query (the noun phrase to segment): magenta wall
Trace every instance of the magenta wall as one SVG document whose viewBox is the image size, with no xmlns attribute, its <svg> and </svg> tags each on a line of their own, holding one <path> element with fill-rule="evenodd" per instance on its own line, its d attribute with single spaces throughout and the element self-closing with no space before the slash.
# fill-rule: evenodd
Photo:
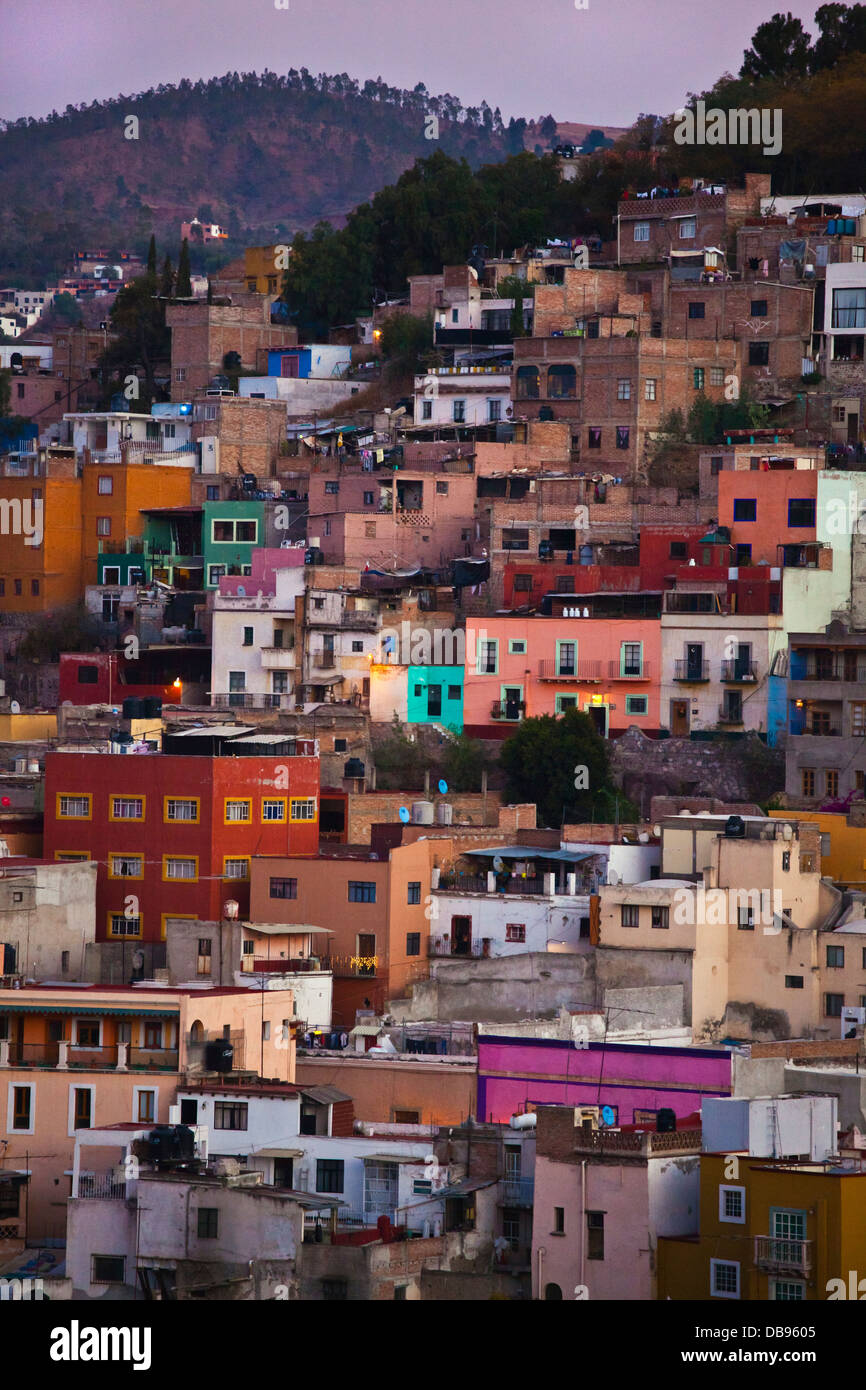
<svg viewBox="0 0 866 1390">
<path fill-rule="evenodd" d="M 722 1096 L 731 1094 L 731 1052 L 726 1049 L 653 1047 L 646 1045 L 592 1043 L 588 1049 L 579 1049 L 563 1041 L 513 1039 L 491 1035 L 478 1040 L 477 1118 L 502 1123 L 531 1104 L 603 1104 L 616 1108 L 618 1124 L 633 1123 L 635 1109 L 652 1110 L 671 1107 L 680 1118 L 699 1112 L 703 1096 Z"/>
</svg>

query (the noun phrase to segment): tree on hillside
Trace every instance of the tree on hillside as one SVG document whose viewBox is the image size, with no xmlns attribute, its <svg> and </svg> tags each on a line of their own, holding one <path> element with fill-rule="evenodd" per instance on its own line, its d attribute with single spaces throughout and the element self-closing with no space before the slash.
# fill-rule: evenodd
<svg viewBox="0 0 866 1390">
<path fill-rule="evenodd" d="M 170 334 L 165 321 L 165 301 L 158 298 L 158 288 L 155 275 L 144 275 L 134 280 L 118 292 L 110 313 L 110 319 L 113 335 L 100 362 L 106 398 L 116 389 L 122 389 L 126 377 L 131 374 L 140 377 L 137 409 L 149 409 L 150 405 L 159 395 L 155 377 L 160 367 L 170 363 Z"/>
<path fill-rule="evenodd" d="M 163 264 L 158 292 L 161 297 L 169 298 L 173 297 L 175 277 L 172 265 L 170 258 L 167 253 Z"/>
<path fill-rule="evenodd" d="M 179 298 L 191 297 L 192 293 L 188 239 L 184 237 L 180 252 L 175 287 L 175 295 Z"/>
<path fill-rule="evenodd" d="M 8 370 L 0 369 L 0 419 L 8 417 L 11 409 L 11 378 L 12 374 Z"/>
<path fill-rule="evenodd" d="M 539 131 L 541 135 L 549 144 L 553 142 L 557 135 L 557 123 L 554 117 L 549 114 L 540 121 Z"/>
<path fill-rule="evenodd" d="M 809 68 L 810 52 L 810 37 L 805 31 L 801 21 L 789 12 L 785 14 L 778 13 L 757 28 L 752 39 L 752 47 L 744 52 L 744 59 L 741 69 L 741 76 L 757 79 L 770 78 L 784 82 L 805 76 Z"/>
<path fill-rule="evenodd" d="M 156 242 L 154 234 L 151 234 L 147 255 L 146 270 L 149 275 L 156 276 L 157 262 Z"/>
<path fill-rule="evenodd" d="M 851 54 L 866 52 L 866 5 L 859 3 L 848 6 L 838 3 L 826 3 L 815 12 L 815 21 L 820 31 L 812 52 L 811 67 L 813 72 L 829 69 Z"/>
<path fill-rule="evenodd" d="M 505 798 L 510 802 L 534 802 L 537 806 L 538 825 L 557 827 L 567 820 L 591 820 L 596 807 L 595 819 L 604 819 L 598 813 L 598 806 L 608 807 L 611 796 L 615 795 L 610 779 L 607 747 L 587 714 L 569 708 L 560 718 L 547 715 L 525 719 L 503 745 L 499 762 L 506 775 Z"/>
<path fill-rule="evenodd" d="M 382 326 L 380 344 L 382 353 L 390 370 L 399 375 L 416 374 L 423 370 L 426 358 L 433 346 L 433 316 L 419 317 L 403 313 L 398 313 L 387 317 Z"/>
</svg>

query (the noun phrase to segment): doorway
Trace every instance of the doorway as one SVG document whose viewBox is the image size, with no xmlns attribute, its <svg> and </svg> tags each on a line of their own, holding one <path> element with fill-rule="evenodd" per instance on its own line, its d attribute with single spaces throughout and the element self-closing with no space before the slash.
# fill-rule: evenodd
<svg viewBox="0 0 866 1390">
<path fill-rule="evenodd" d="M 690 718 L 689 701 L 681 700 L 670 700 L 670 714 L 671 736 L 676 737 L 688 737 L 689 733 Z"/>
<path fill-rule="evenodd" d="M 454 916 L 451 920 L 451 955 L 471 955 L 472 930 L 472 919 L 468 916 Z"/>
<path fill-rule="evenodd" d="M 592 721 L 598 735 L 602 738 L 607 738 L 608 708 L 604 705 L 595 705 L 589 704 L 584 706 L 584 710 L 588 715 Z"/>
<path fill-rule="evenodd" d="M 274 1186 L 279 1188 L 293 1189 L 293 1172 L 294 1160 L 290 1158 L 279 1158 L 274 1160 Z"/>
</svg>

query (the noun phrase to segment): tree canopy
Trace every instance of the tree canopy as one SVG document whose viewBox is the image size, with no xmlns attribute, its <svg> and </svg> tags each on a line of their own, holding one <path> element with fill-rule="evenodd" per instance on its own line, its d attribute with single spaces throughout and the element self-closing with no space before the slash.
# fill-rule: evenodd
<svg viewBox="0 0 866 1390">
<path fill-rule="evenodd" d="M 560 717 L 545 715 L 525 719 L 504 743 L 500 755 L 500 766 L 506 774 L 505 796 L 509 802 L 536 802 L 539 826 L 559 827 L 564 821 L 607 820 L 617 793 L 610 779 L 607 745 L 597 732 L 589 715 L 570 708 Z M 619 794 L 624 808 L 634 811 L 625 797 Z"/>
</svg>

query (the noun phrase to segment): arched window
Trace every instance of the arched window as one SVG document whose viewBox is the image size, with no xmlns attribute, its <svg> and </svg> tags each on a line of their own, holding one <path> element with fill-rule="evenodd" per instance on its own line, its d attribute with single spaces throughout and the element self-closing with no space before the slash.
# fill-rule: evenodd
<svg viewBox="0 0 866 1390">
<path fill-rule="evenodd" d="M 517 395 L 519 399 L 539 399 L 539 374 L 537 366 L 520 366 L 517 371 Z"/>
<path fill-rule="evenodd" d="M 576 398 L 576 370 L 572 364 L 561 363 L 551 365 L 548 372 L 548 398 Z"/>
<path fill-rule="evenodd" d="M 546 1301 L 561 1301 L 563 1298 L 561 1287 L 557 1284 L 553 1283 L 546 1284 L 544 1297 Z"/>
<path fill-rule="evenodd" d="M 200 1043 L 204 1041 L 204 1028 L 201 1021 L 195 1020 L 192 1024 L 190 1030 L 190 1044 Z"/>
</svg>

